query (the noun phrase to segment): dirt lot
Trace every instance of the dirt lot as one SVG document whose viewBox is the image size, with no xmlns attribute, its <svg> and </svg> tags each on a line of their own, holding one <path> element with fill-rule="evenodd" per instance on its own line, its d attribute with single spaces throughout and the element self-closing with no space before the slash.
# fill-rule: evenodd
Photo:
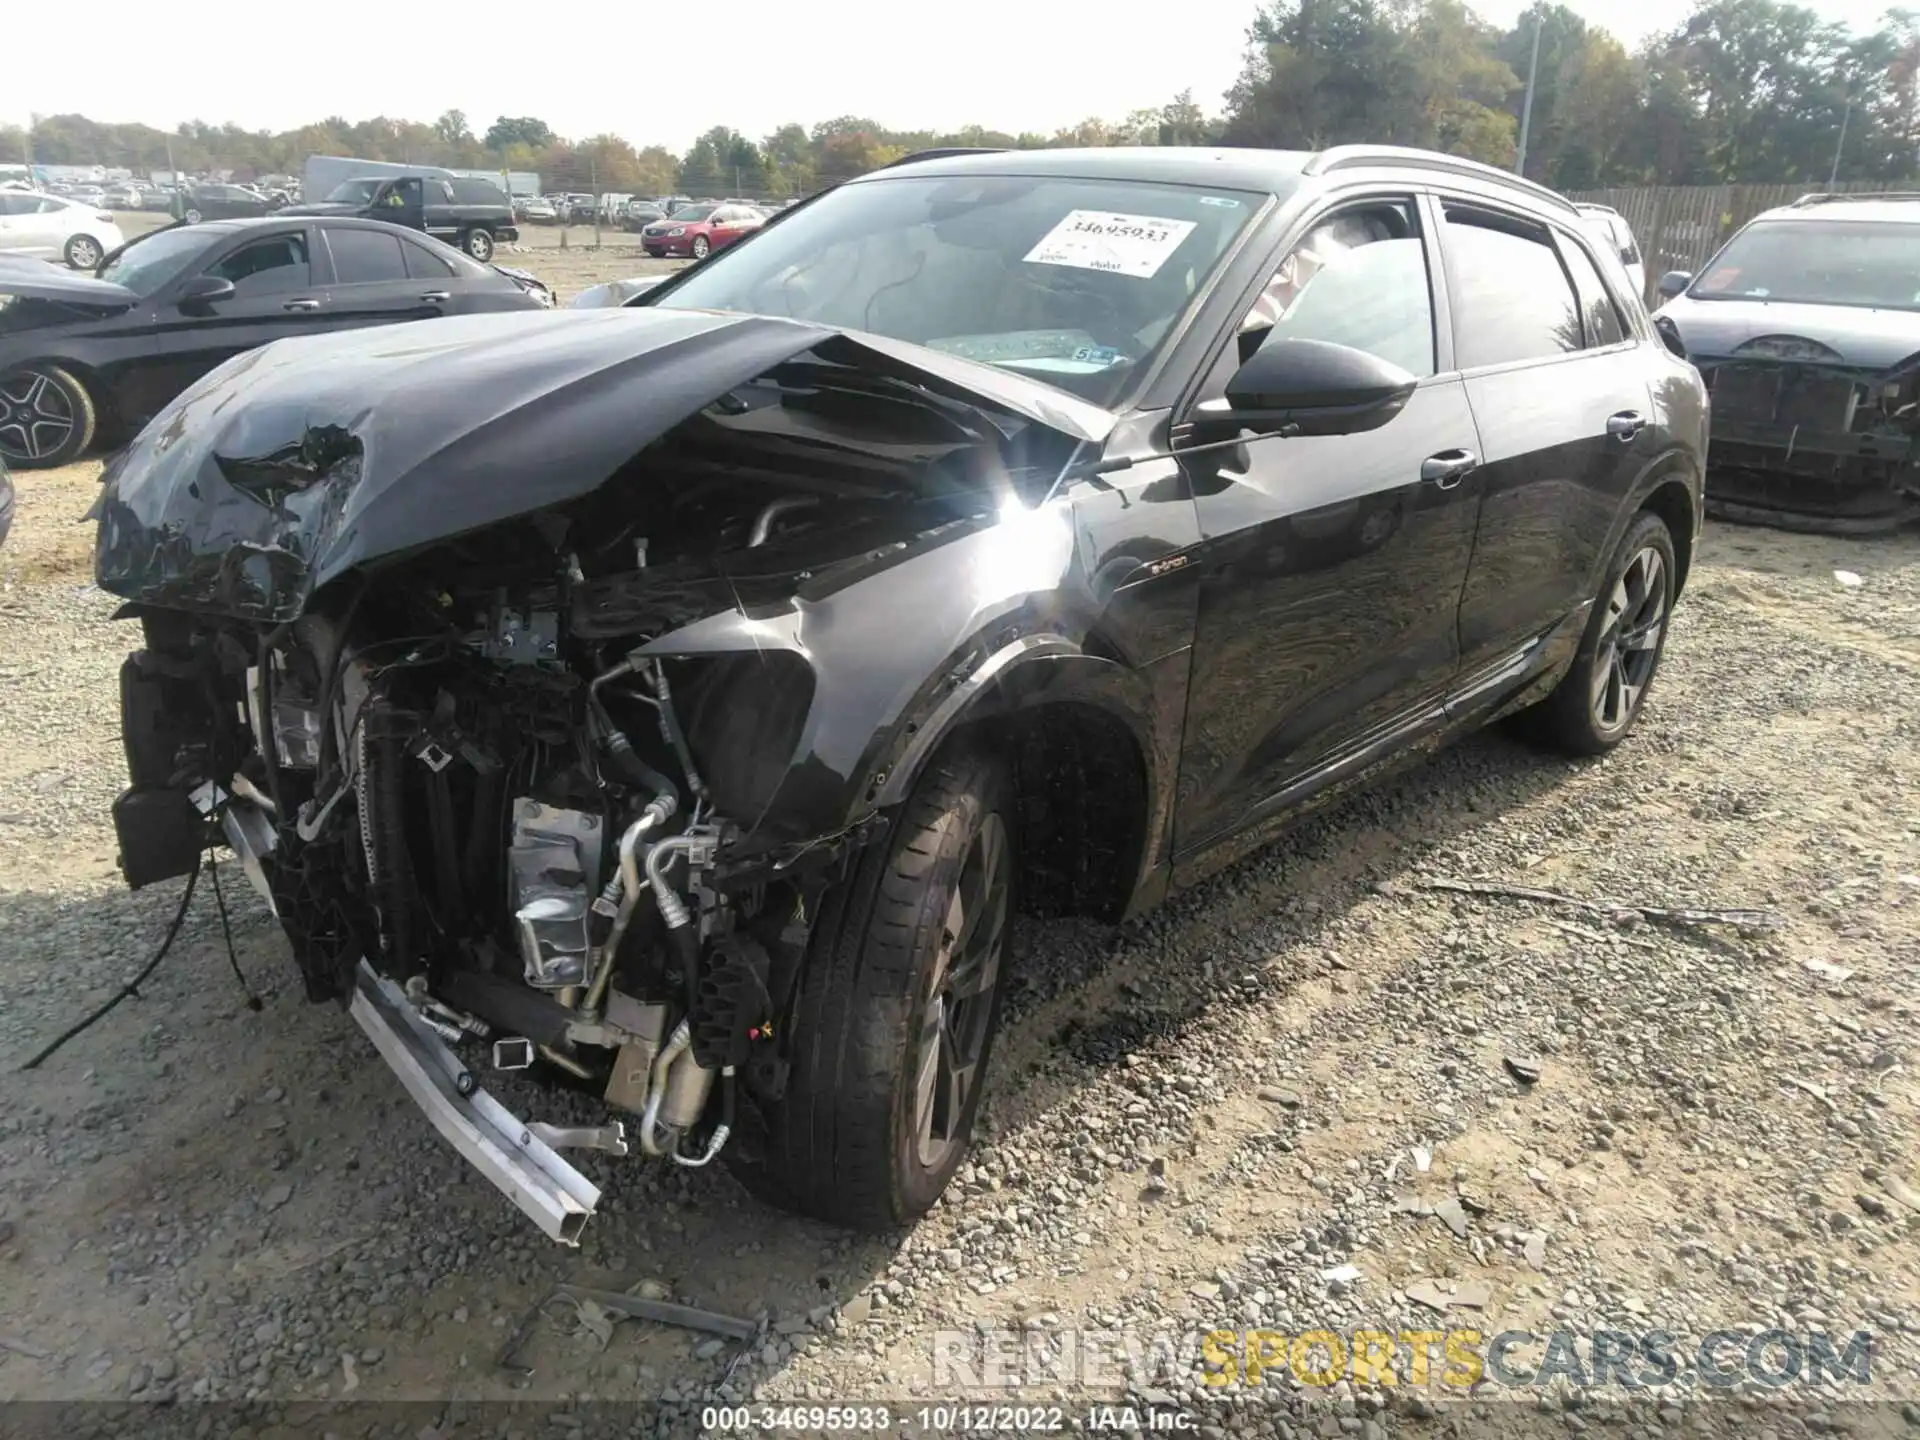
<svg viewBox="0 0 1920 1440">
<path fill-rule="evenodd" d="M 1039 1401 L 1061 1387 L 989 1391 L 979 1332 L 1125 1331 L 1149 1339 L 1224 1329 L 1532 1332 L 1508 1363 L 1530 1373 L 1561 1331 L 1589 1361 L 1594 1332 L 1671 1332 L 1677 1381 L 1622 1420 L 1620 1433 L 1898 1433 L 1920 1414 L 1920 536 L 1858 543 L 1717 527 L 1706 536 L 1642 730 L 1606 762 L 1568 765 L 1491 733 L 1317 819 L 1149 921 L 1114 934 L 1083 925 L 1026 926 L 980 1152 L 938 1212 L 908 1234 L 855 1239 L 760 1208 L 724 1175 L 588 1159 L 609 1196 L 578 1253 L 552 1247 L 440 1144 L 344 1014 L 304 1004 L 284 943 L 233 867 L 222 871 L 240 968 L 265 1007 L 254 1013 L 229 970 L 213 895 L 203 885 L 177 949 L 141 993 L 37 1072 L 8 1076 L 0 1111 L 0 1399 L 122 1398 L 197 1399 L 535 1399 L 576 1427 L 584 1400 L 890 1401 L 899 1416 L 936 1397 Z M 122 782 L 114 674 L 131 638 L 88 580 L 93 464 L 19 475 L 20 513 L 0 567 L 0 1052 L 22 1058 L 139 968 L 178 902 L 174 885 L 132 896 L 117 883 L 107 808 Z M 1090 1392 L 1192 1408 L 1215 1434 L 1562 1433 L 1613 1424 L 1617 1388 L 1563 1370 L 1534 1386 L 1418 1384 L 1208 1388 L 1191 1352 L 1157 1364 L 1150 1350 L 1131 1378 Z M 628 1322 L 605 1343 L 555 1312 L 530 1332 L 530 1378 L 495 1367 L 507 1331 L 555 1280 L 585 1277 L 625 1288 L 650 1279 L 684 1300 L 769 1321 L 749 1346 Z M 1765 1330 L 1872 1334 L 1870 1379 L 1770 1385 L 1741 1371 L 1727 1392 L 1700 1384 L 1693 1349 L 1710 1331 L 1736 1332 L 1720 1363 Z M 1665 904 L 1768 909 L 1779 929 L 1675 925 L 1614 909 Z M 1432 879 L 1478 879 L 1592 898 L 1600 911 L 1421 887 Z M 538 255 L 536 267 L 567 288 L 631 271 L 629 255 Z M 493 1088 L 524 1113 L 565 1118 L 511 1085 Z M 228 1432 L 238 1412 L 214 1408 L 198 1433 Z"/>
</svg>

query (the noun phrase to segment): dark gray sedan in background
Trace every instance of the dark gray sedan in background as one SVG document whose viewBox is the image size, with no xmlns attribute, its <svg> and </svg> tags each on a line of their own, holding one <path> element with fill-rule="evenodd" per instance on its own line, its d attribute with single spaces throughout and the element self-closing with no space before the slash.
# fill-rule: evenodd
<svg viewBox="0 0 1920 1440">
<path fill-rule="evenodd" d="M 1663 332 L 1678 339 L 1711 386 L 1712 418 L 1708 503 L 1718 515 L 1828 533 L 1872 533 L 1920 520 L 1920 256 L 1920 198 L 1814 194 L 1755 218 L 1714 255 L 1699 275 L 1671 271 L 1659 283 L 1668 300 L 1655 317 Z"/>
</svg>

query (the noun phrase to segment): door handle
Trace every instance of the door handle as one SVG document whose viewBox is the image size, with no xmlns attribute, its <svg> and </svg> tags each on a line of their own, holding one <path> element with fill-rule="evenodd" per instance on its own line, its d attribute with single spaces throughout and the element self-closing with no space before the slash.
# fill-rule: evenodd
<svg viewBox="0 0 1920 1440">
<path fill-rule="evenodd" d="M 301 298 L 284 302 L 283 310 L 297 312 L 306 312 L 315 311 L 320 308 L 320 303 L 317 299 Z"/>
<path fill-rule="evenodd" d="M 1430 456 L 1421 464 L 1420 477 L 1422 481 L 1431 483 L 1444 490 L 1455 488 L 1467 474 L 1479 465 L 1479 457 L 1472 452 L 1462 449 L 1453 449 Z"/>
<path fill-rule="evenodd" d="M 1638 411 L 1626 410 L 1614 414 L 1608 417 L 1606 424 L 1607 434 L 1623 442 L 1631 442 L 1648 422 Z"/>
<path fill-rule="evenodd" d="M 450 291 L 436 290 L 422 293 L 419 298 L 422 302 L 435 303 L 445 303 L 451 299 Z"/>
</svg>

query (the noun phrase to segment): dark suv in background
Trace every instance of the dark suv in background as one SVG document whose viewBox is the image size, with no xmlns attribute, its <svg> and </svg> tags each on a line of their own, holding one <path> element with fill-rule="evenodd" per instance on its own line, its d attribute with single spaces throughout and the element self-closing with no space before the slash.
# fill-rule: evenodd
<svg viewBox="0 0 1920 1440">
<path fill-rule="evenodd" d="M 490 261 L 498 244 L 518 241 L 517 226 L 508 196 L 490 181 L 470 178 L 423 175 L 386 178 L 367 177 L 343 182 L 319 202 L 287 206 L 282 213 L 295 215 L 348 216 L 381 220 L 423 232 L 452 245 L 482 264 Z"/>
</svg>

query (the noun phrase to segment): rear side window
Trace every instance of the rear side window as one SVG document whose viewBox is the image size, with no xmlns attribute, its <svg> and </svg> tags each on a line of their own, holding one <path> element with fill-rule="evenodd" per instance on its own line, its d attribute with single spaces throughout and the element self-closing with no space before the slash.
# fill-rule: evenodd
<svg viewBox="0 0 1920 1440">
<path fill-rule="evenodd" d="M 459 203 L 483 205 L 507 205 L 507 197 L 498 187 L 484 180 L 470 179 L 456 179 L 451 183 L 455 198 Z"/>
<path fill-rule="evenodd" d="M 1586 329 L 1586 342 L 1589 347 L 1603 347 L 1619 343 L 1625 339 L 1626 331 L 1618 311 L 1591 259 L 1579 244 L 1562 239 L 1563 258 L 1572 275 Z"/>
<path fill-rule="evenodd" d="M 403 242 L 406 270 L 409 278 L 422 279 L 442 279 L 454 276 L 456 272 L 453 266 L 423 246 L 409 242 Z"/>
<path fill-rule="evenodd" d="M 368 283 L 405 279 L 407 272 L 398 237 L 375 230 L 329 228 L 326 233 L 328 246 L 333 258 L 337 282 L 343 284 Z"/>
<path fill-rule="evenodd" d="M 1558 355 L 1582 349 L 1583 332 L 1574 290 L 1545 229 L 1503 214 L 1450 204 L 1444 206 L 1447 258 L 1458 366 L 1467 369 Z"/>
<path fill-rule="evenodd" d="M 254 241 L 242 247 L 208 268 L 206 274 L 232 281 L 238 296 L 270 295 L 304 289 L 310 285 L 310 269 L 306 238 L 303 234 L 291 233 Z"/>
</svg>

